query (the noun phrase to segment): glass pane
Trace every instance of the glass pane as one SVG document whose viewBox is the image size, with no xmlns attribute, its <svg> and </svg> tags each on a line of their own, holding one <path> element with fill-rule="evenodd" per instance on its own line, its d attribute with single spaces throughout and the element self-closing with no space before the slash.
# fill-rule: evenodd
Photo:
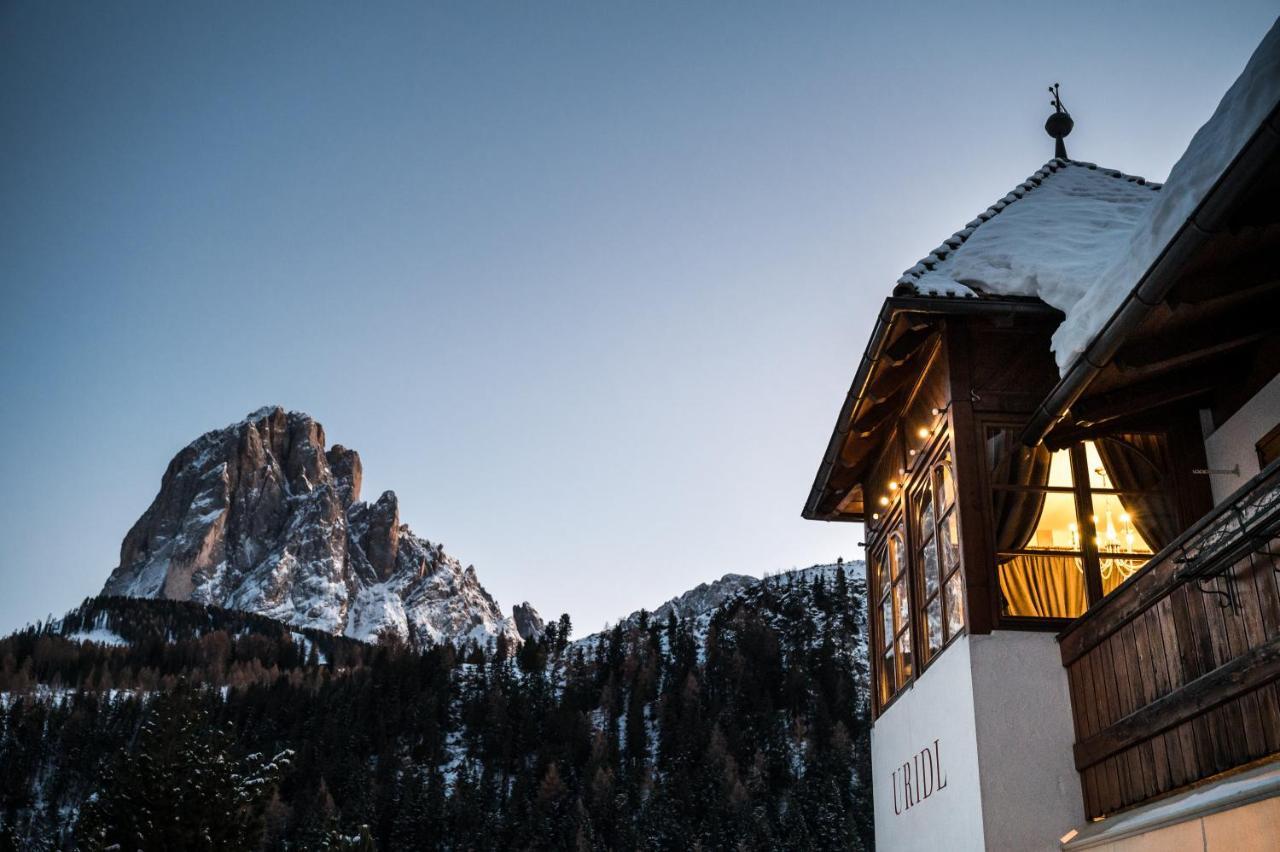
<svg viewBox="0 0 1280 852">
<path fill-rule="evenodd" d="M 986 444 L 988 467 L 993 485 L 1072 487 L 1072 481 L 1069 450 L 1062 450 L 1051 453 L 1043 446 L 1032 448 L 1026 447 L 1018 438 L 1018 433 L 1015 429 L 1000 428 L 989 430 Z"/>
<path fill-rule="evenodd" d="M 947 636 L 951 637 L 963 628 L 965 621 L 962 578 L 960 572 L 955 572 L 948 581 L 944 592 L 946 603 Z"/>
<path fill-rule="evenodd" d="M 957 521 L 957 513 L 953 511 L 941 522 L 939 530 L 940 538 L 940 543 L 939 547 L 942 555 L 945 570 L 949 571 L 959 564 L 959 547 Z"/>
<path fill-rule="evenodd" d="M 1077 555 L 1044 555 L 1000 556 L 998 572 L 1005 613 L 1012 616 L 1071 618 L 1082 614 L 1086 607 L 1086 591 L 1082 560 Z"/>
<path fill-rule="evenodd" d="M 886 554 L 883 553 L 875 558 L 876 575 L 878 583 L 876 590 L 877 594 L 882 596 L 889 588 L 890 582 Z"/>
<path fill-rule="evenodd" d="M 897 616 L 897 629 L 900 631 L 905 629 L 909 623 L 909 596 L 905 577 L 900 579 L 895 584 L 893 588 L 893 594 Z"/>
<path fill-rule="evenodd" d="M 1105 558 L 1100 558 L 1100 567 L 1104 594 L 1109 594 L 1146 563 L 1147 559 L 1143 557 L 1129 558 Z"/>
<path fill-rule="evenodd" d="M 928 646 L 931 653 L 939 649 L 943 643 L 942 626 L 942 616 L 941 595 L 930 602 L 926 611 L 926 615 Z"/>
<path fill-rule="evenodd" d="M 912 656 L 910 646 L 910 639 L 909 634 L 904 634 L 898 639 L 897 646 L 897 650 L 900 676 L 899 683 L 904 683 L 912 676 Z"/>
<path fill-rule="evenodd" d="M 881 671 L 881 687 L 882 691 L 881 696 L 882 701 L 891 697 L 895 690 L 896 676 L 896 658 L 891 646 L 883 657 Z"/>
<path fill-rule="evenodd" d="M 893 612 L 887 599 L 881 606 L 882 614 L 882 628 L 883 646 L 888 649 L 892 644 L 895 633 L 893 621 Z"/>
<path fill-rule="evenodd" d="M 897 532 L 890 538 L 889 545 L 890 564 L 893 578 L 896 579 L 902 575 L 905 565 L 905 555 L 903 551 L 902 532 Z"/>
<path fill-rule="evenodd" d="M 925 586 L 925 596 L 929 597 L 937 592 L 941 581 L 937 541 L 932 538 L 923 546 L 921 562 L 923 567 Z"/>
<path fill-rule="evenodd" d="M 1097 545 L 1100 554 L 1117 553 L 1137 553 L 1150 554 L 1152 549 L 1143 537 L 1137 526 L 1142 520 L 1129 512 L 1125 500 L 1122 496 L 1113 494 L 1093 494 L 1092 498 L 1093 518 L 1097 531 Z M 1127 502 L 1137 505 L 1137 501 L 1131 500 Z"/>
<path fill-rule="evenodd" d="M 919 522 L 919 530 L 921 541 L 932 537 L 935 533 L 934 522 L 934 515 L 932 499 L 928 491 L 926 490 L 921 493 L 920 499 Z"/>
<path fill-rule="evenodd" d="M 994 490 L 992 494 L 996 534 L 996 550 L 1001 553 L 1016 550 L 1080 550 L 1080 530 L 1077 520 L 1074 495 L 1070 493 Z"/>
<path fill-rule="evenodd" d="M 952 476 L 949 452 L 935 468 L 934 475 L 934 481 L 939 512 L 943 512 L 953 504 L 955 500 L 954 482 Z"/>
<path fill-rule="evenodd" d="M 1086 464 L 1089 474 L 1089 482 L 1090 488 L 1112 489 L 1116 487 L 1110 480 L 1094 442 L 1085 440 L 1084 445 L 1086 457 Z"/>
<path fill-rule="evenodd" d="M 1073 486 L 1069 451 L 1065 449 L 1052 453 L 1048 485 L 1052 487 L 1060 487 L 1069 488 Z"/>
</svg>

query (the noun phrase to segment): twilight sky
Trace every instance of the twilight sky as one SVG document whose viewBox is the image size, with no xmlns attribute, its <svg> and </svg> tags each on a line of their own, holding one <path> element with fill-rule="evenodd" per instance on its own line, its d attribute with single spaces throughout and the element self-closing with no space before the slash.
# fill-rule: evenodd
<svg viewBox="0 0 1280 852">
<path fill-rule="evenodd" d="M 758 574 L 861 554 L 859 527 L 801 521 L 799 513 L 880 302 L 899 273 L 1051 157 L 1046 86 L 1057 79 L 1076 124 L 1070 155 L 1161 181 L 1274 20 L 1275 2 L 1108 3 L 465 3 L 343 4 L 4 3 L 0 8 L 0 608 L 0 632 L 66 609 L 97 591 L 118 559 L 120 539 L 153 498 L 168 459 L 190 440 L 268 403 L 309 412 L 364 459 L 366 498 L 394 488 L 405 523 L 470 564 L 505 609 L 527 598 L 547 616 L 570 611 L 580 634 L 727 572 Z"/>
</svg>

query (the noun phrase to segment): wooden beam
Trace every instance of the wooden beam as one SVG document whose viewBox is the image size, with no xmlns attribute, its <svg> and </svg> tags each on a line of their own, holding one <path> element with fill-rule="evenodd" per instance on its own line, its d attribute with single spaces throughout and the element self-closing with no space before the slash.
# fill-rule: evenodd
<svg viewBox="0 0 1280 852">
<path fill-rule="evenodd" d="M 1242 654 L 1231 661 L 1121 719 L 1098 733 L 1074 745 L 1075 767 L 1081 772 L 1116 754 L 1156 736 L 1235 698 L 1280 678 L 1280 636 Z"/>
<path fill-rule="evenodd" d="M 1193 309 L 1184 308 L 1166 313 L 1163 321 L 1149 332 L 1128 341 L 1115 356 L 1114 365 L 1123 372 L 1162 372 L 1173 367 L 1195 362 L 1250 343 L 1277 332 L 1276 316 L 1280 313 L 1280 290 L 1253 290 L 1250 299 L 1230 299 Z"/>
<path fill-rule="evenodd" d="M 1189 369 L 1175 375 L 1138 383 L 1079 400 L 1070 409 L 1071 418 L 1080 426 L 1089 427 L 1130 415 L 1142 413 L 1209 392 L 1223 381 L 1221 369 Z"/>
</svg>

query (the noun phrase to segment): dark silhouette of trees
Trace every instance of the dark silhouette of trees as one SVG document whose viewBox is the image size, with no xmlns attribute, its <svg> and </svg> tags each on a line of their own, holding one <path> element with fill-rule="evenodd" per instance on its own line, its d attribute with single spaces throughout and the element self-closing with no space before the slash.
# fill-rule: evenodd
<svg viewBox="0 0 1280 852">
<path fill-rule="evenodd" d="M 870 849 L 872 838 L 863 581 L 839 569 L 778 577 L 748 589 L 713 612 L 686 619 L 645 615 L 574 643 L 567 615 L 524 644 L 437 646 L 420 652 L 397 640 L 370 645 L 293 628 L 256 616 L 171 601 L 92 599 L 60 621 L 43 623 L 0 641 L 0 849 L 328 849 L 337 850 Z M 119 636 L 119 645 L 76 641 L 77 634 Z"/>
</svg>

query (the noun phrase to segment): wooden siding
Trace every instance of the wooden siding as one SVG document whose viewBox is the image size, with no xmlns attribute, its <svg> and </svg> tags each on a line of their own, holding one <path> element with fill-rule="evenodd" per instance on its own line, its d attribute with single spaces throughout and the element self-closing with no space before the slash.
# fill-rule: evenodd
<svg viewBox="0 0 1280 852">
<path fill-rule="evenodd" d="M 1075 761 L 1081 777 L 1086 815 L 1099 817 L 1280 752 L 1280 558 L 1280 537 L 1272 529 L 1267 540 L 1229 564 L 1226 573 L 1201 585 L 1183 575 L 1178 541 L 1112 595 L 1071 626 L 1061 637 L 1062 658 L 1068 674 L 1076 734 Z M 1230 606 L 1219 592 L 1230 588 L 1233 593 Z M 1205 520 L 1225 514 L 1225 506 Z"/>
</svg>

